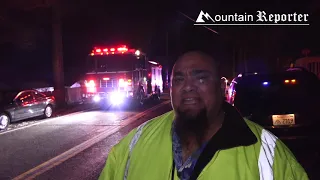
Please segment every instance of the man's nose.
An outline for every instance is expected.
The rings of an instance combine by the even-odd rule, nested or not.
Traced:
[[[183,89],[182,87],[183,92],[189,92],[196,91],[197,88],[194,84],[192,80],[193,79],[186,79],[183,85]]]

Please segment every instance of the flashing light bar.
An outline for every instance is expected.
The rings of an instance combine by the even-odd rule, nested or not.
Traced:
[[[116,50],[123,52],[125,52],[129,50],[125,47],[121,47]]]
[[[124,54],[124,53],[129,51],[129,50],[126,45],[122,45],[124,46],[121,46],[117,48],[96,48],[98,47],[94,48],[94,49],[90,55],[92,56],[97,55],[102,55],[106,54],[108,55],[111,51],[111,54],[120,53]]]

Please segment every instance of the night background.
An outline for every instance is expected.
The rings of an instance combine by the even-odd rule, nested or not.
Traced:
[[[249,1],[200,1],[196,0],[172,1],[140,1],[72,0],[1,0],[0,7],[0,179],[97,179],[105,165],[105,161],[111,148],[130,132],[139,125],[172,110],[171,98],[166,81],[166,73],[170,74],[173,64],[182,53],[192,50],[200,50],[210,54],[220,62],[222,75],[225,100],[236,108],[242,116],[247,118],[273,133],[287,145],[312,179],[319,180],[320,144],[319,88],[320,68],[320,0],[291,1],[287,0]],[[244,14],[256,15],[257,11],[264,11],[269,14],[309,14],[308,20],[309,26],[244,26],[197,26],[193,25],[201,10],[211,15]],[[210,88],[194,87],[199,92],[191,91],[182,95],[181,102],[192,108],[207,107],[219,107],[208,105],[206,99]],[[272,139],[277,157],[283,159],[274,168],[275,175],[291,171],[293,178],[299,179],[297,171],[299,167],[291,164],[281,149],[281,155],[277,155],[279,142]],[[126,67],[119,67],[120,71],[109,68],[119,64],[104,60],[110,52],[121,58],[125,51],[130,57]],[[238,174],[228,173],[223,175],[235,178],[242,174],[236,171],[246,168],[253,161],[239,162],[239,155],[230,158],[244,165],[230,171]],[[307,71],[297,68],[288,69],[300,57],[305,65],[299,65]],[[127,50],[136,49],[146,53],[149,63],[144,62],[145,67],[140,66],[145,54]],[[236,134],[238,125],[233,125],[235,131],[226,140],[236,137],[247,138]],[[243,174],[245,178],[258,174],[250,169]],[[155,169],[158,162],[148,161],[148,166]],[[128,49],[124,50],[110,50],[126,44]],[[102,65],[98,65],[96,55],[104,59]],[[155,149],[161,153],[160,145],[143,150]],[[286,168],[278,168],[281,163],[286,164]],[[94,47],[98,47],[93,54],[89,57]],[[239,154],[244,152],[244,147],[240,148]],[[273,160],[268,162],[268,167],[272,166]],[[161,172],[161,168],[149,172]],[[260,137],[271,146],[264,138],[270,135]],[[263,142],[261,148],[266,148]],[[131,64],[131,57],[135,62]]]
[[[61,2],[64,73],[65,71],[65,84],[70,85],[78,80],[86,70],[86,64],[87,56],[93,47],[99,45],[112,45],[125,44],[132,48],[136,48],[146,52],[149,58],[160,62],[166,67],[171,67],[178,55],[188,50],[197,49],[212,53],[223,65],[225,76],[231,78],[237,73],[245,71],[270,71],[282,68],[289,65],[291,61],[304,56],[302,52],[305,48],[310,50],[310,56],[316,56],[320,54],[319,39],[319,18],[320,6],[317,1],[305,1],[297,3],[290,1],[270,1],[266,3],[254,1],[230,1],[200,2],[194,1],[168,2],[111,2],[100,0],[70,0]],[[52,18],[51,1],[31,0],[27,1],[16,0],[14,1],[2,1],[0,12],[0,35],[1,81],[5,83],[32,81],[42,81],[53,84],[52,49]],[[201,26],[194,26],[192,19],[196,19],[201,9],[212,15],[217,14],[254,13],[258,10],[263,10],[269,13],[309,13],[310,26],[264,26],[260,27],[256,26],[210,26],[217,34]]]

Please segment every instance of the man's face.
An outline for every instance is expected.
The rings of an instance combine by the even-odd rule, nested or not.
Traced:
[[[215,109],[221,97],[220,84],[218,74],[215,70],[212,63],[206,58],[196,53],[193,54],[185,55],[176,63],[173,69],[171,92],[170,90],[173,109],[180,114],[183,113],[185,117],[194,118],[198,116],[204,112],[210,112]]]

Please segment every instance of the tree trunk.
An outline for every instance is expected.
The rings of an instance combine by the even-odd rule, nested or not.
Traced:
[[[55,92],[58,105],[59,104],[63,104],[65,101],[65,95],[64,80],[63,59],[63,54],[61,24],[60,4],[59,0],[58,0],[53,4],[52,9],[52,35],[53,41],[52,39],[53,44],[52,45],[53,51],[52,56],[53,54],[53,66],[54,80]]]
[[[232,58],[233,58],[232,62],[233,60],[232,65],[232,77],[235,77],[236,76],[237,68],[235,67],[237,67],[236,63],[237,61],[237,57],[236,52],[237,54],[236,47],[233,47],[233,55]]]

